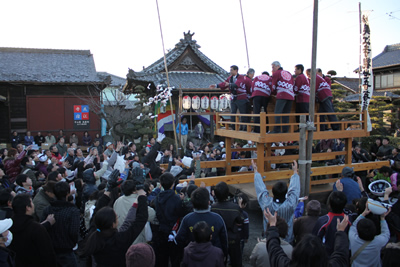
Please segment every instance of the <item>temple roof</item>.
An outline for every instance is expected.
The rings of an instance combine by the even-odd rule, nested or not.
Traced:
[[[170,85],[179,88],[208,88],[210,84],[223,82],[228,77],[229,73],[211,60],[199,50],[200,46],[192,38],[194,34],[189,32],[184,34],[184,39],[180,39],[173,49],[166,54],[166,60],[168,68],[168,73]],[[153,83],[154,85],[167,83],[166,78],[164,62],[164,57],[161,58],[139,72],[136,72],[130,69],[127,78],[129,83],[140,81]]]
[[[36,83],[104,83],[105,81],[97,75],[93,57],[90,50],[70,50],[48,49],[18,48],[1,47],[0,50],[0,82]]]

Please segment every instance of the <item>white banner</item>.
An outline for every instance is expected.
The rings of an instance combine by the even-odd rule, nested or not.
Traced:
[[[372,62],[371,43],[370,32],[370,28],[368,18],[368,14],[363,13],[362,16],[362,58],[361,75],[362,79],[361,84],[361,111],[368,110],[368,106],[373,94],[373,79]],[[369,114],[367,111],[367,130],[372,132],[372,126]]]

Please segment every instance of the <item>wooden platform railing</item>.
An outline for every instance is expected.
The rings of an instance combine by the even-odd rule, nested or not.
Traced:
[[[216,129],[222,129],[223,126],[226,129],[232,128],[232,130],[237,131],[242,127],[246,127],[246,132],[251,132],[251,126],[260,126],[260,129],[266,129],[266,127],[270,127],[270,129],[275,126],[287,126],[289,129],[288,133],[293,133],[298,127],[299,123],[295,122],[283,123],[275,123],[275,117],[289,117],[289,121],[295,121],[295,118],[301,115],[305,115],[309,116],[309,113],[297,113],[275,114],[268,114],[264,112],[259,113],[261,114],[243,114],[235,113],[237,114],[227,113],[216,113],[216,123],[217,121]],[[362,112],[359,111],[355,112],[343,112],[339,113],[335,112],[331,113],[316,113],[314,117],[314,124],[316,128],[316,132],[320,132],[320,126],[325,125],[338,124],[341,130],[345,130],[348,128],[349,124],[358,126],[358,128],[367,131],[367,118],[366,111]],[[320,116],[328,116],[326,115],[347,116],[356,116],[362,118],[362,120],[339,120],[335,122],[326,121],[321,123]],[[246,117],[252,119],[257,117],[260,119],[260,123],[254,123],[250,122],[246,123],[241,121],[241,117]],[[222,120],[222,116],[229,117],[235,117],[236,122]],[[264,133],[261,131],[261,135]]]
[[[353,164],[338,165],[332,166],[314,167],[310,170],[312,171],[311,176],[317,176],[335,174],[340,173],[344,167],[353,167],[355,172],[368,170],[377,169],[383,166],[387,166],[389,165],[388,161],[377,161],[375,162],[369,162]],[[240,175],[229,175],[212,177],[202,178],[195,178],[195,184],[199,186],[201,182],[204,182],[206,186],[210,186],[215,185],[219,182],[223,181],[229,184],[254,183],[254,172],[248,172]],[[264,181],[269,181],[286,180],[290,178],[294,172],[291,170],[282,170],[280,171],[259,172],[262,176]],[[316,185],[336,182],[337,178],[330,178],[332,179],[315,180],[310,182],[310,193],[311,191],[311,186]],[[187,180],[181,180],[180,182],[189,181]]]

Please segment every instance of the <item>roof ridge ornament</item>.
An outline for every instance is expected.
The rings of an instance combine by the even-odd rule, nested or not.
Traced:
[[[192,41],[192,36],[195,34],[194,31],[191,35],[190,31],[190,29],[187,33],[183,32],[185,41],[190,42]]]
[[[180,42],[176,44],[175,48],[186,47],[188,45],[194,45],[196,49],[201,47],[195,43],[198,42],[192,38],[195,33],[191,33],[190,30],[186,33],[187,32],[183,32],[184,36],[184,39],[180,39]]]

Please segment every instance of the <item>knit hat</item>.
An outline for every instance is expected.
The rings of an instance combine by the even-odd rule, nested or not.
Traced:
[[[0,220],[0,234],[1,234],[8,230],[13,224],[13,223],[12,219],[3,219],[5,220]]]
[[[308,202],[306,206],[307,215],[310,216],[318,216],[320,214],[321,208],[320,202],[316,200],[312,200]]]
[[[155,265],[155,254],[151,246],[145,243],[141,243],[137,244],[131,245],[126,254],[126,266],[129,267],[154,267]]]

